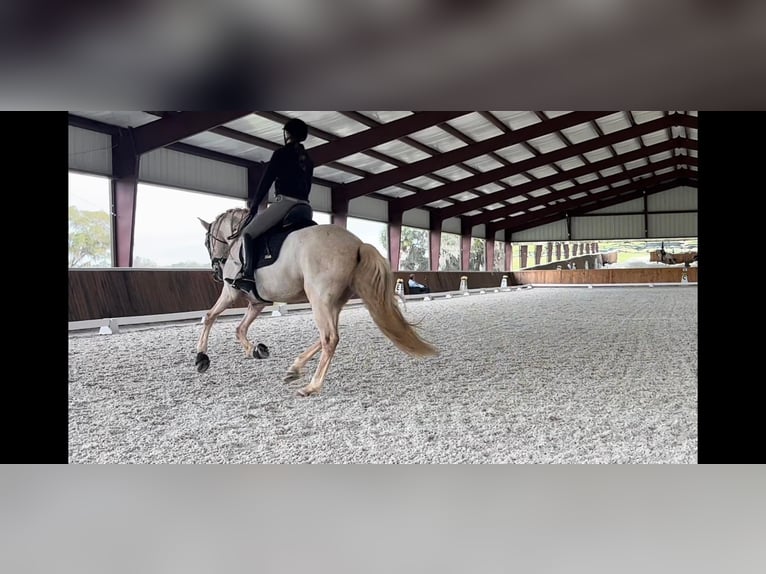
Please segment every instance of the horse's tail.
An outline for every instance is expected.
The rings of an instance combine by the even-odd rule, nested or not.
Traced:
[[[415,330],[414,325],[407,321],[403,315],[396,300],[394,278],[388,263],[373,245],[363,243],[359,249],[359,261],[354,274],[352,286],[357,295],[363,300],[373,320],[386,337],[390,339],[397,348],[410,355],[419,357],[438,354],[437,350],[430,344],[422,339]]]

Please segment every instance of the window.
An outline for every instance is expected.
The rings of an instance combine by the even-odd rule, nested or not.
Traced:
[[[406,226],[401,226],[400,257],[399,270],[418,271],[429,271],[429,234],[428,230],[415,228]]]
[[[246,208],[246,200],[139,183],[137,190],[135,230],[134,232],[133,267],[163,267],[210,268],[209,255],[204,245],[205,231],[198,218],[211,222],[221,213],[231,208]]]
[[[387,225],[386,223],[351,217],[347,217],[347,229],[364,242],[373,245],[388,260],[388,242]]]
[[[439,271],[459,271],[461,268],[460,264],[461,256],[460,235],[446,232],[441,232]]]
[[[105,177],[87,175],[69,172],[68,190],[69,204],[69,268],[100,267],[112,267],[112,258],[110,198],[110,180]]]

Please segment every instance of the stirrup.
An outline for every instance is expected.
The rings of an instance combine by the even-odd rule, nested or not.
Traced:
[[[249,293],[255,295],[255,281],[251,279],[241,277],[236,279],[232,281],[232,286],[244,292]]]

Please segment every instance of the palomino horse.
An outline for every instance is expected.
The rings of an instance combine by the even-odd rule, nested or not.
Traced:
[[[307,396],[320,392],[339,340],[338,323],[340,311],[353,294],[361,298],[379,329],[400,350],[414,357],[422,357],[439,354],[437,350],[419,336],[413,325],[405,319],[397,303],[394,279],[387,261],[374,246],[365,243],[344,228],[334,225],[312,225],[292,232],[286,237],[275,263],[257,269],[255,277],[258,295],[265,300],[287,303],[310,303],[319,334],[319,340],[297,356],[287,371],[284,382],[294,381],[304,376],[306,363],[321,350],[321,357],[310,382],[298,391],[298,395]],[[259,349],[266,350],[264,345],[254,346],[247,338],[248,327],[268,304],[238,290],[224,281],[221,296],[205,316],[203,329],[198,342],[195,364],[200,372],[206,371],[210,362],[207,353],[208,337],[213,324],[220,314],[241,298],[247,299],[249,304],[245,316],[237,327],[236,335],[247,357],[260,356]],[[248,213],[248,209],[231,209],[219,215],[211,224],[200,219],[207,232],[206,243],[216,278],[233,277],[235,265],[228,253],[239,254],[241,236],[227,242],[226,238],[235,233]]]

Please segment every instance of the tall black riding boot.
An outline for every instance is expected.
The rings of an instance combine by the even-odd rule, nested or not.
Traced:
[[[254,270],[256,254],[254,252],[255,239],[243,233],[243,265],[241,278],[237,279],[234,286],[245,292],[255,294]]]

